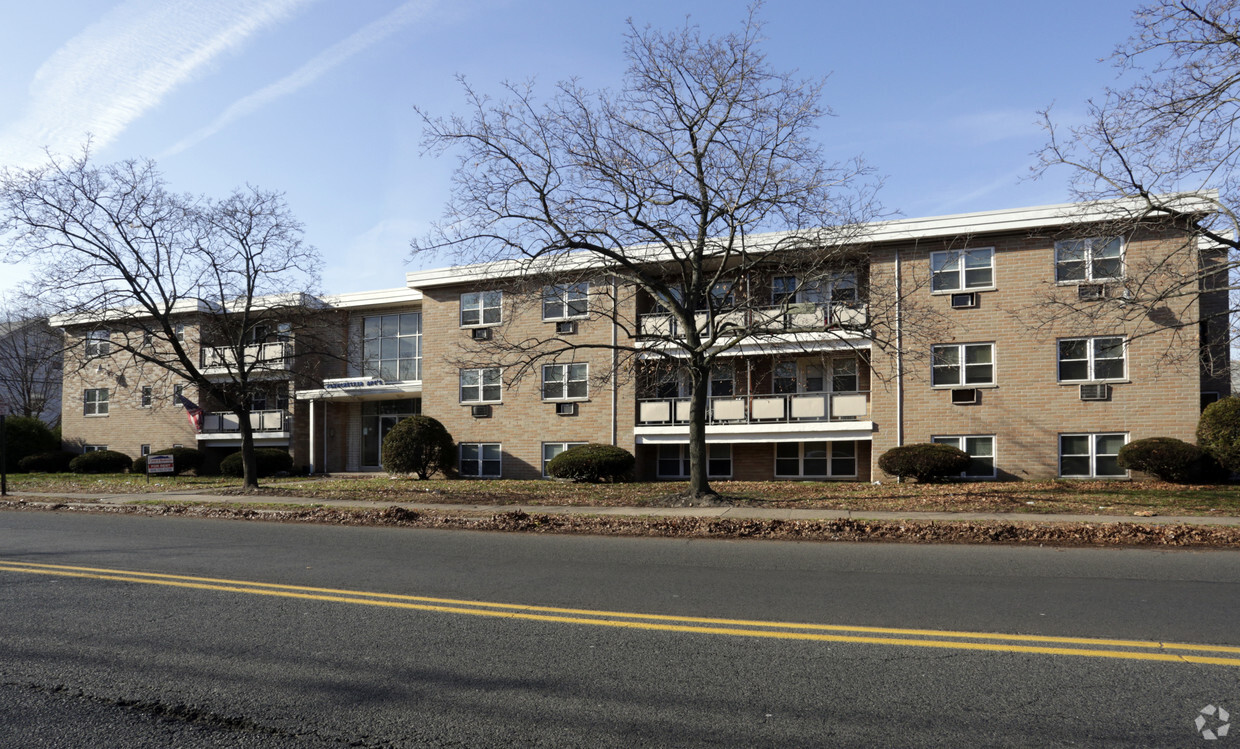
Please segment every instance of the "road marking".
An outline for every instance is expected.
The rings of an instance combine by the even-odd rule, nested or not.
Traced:
[[[143,584],[455,614],[654,631],[664,631],[776,639],[921,647],[1235,666],[1240,666],[1240,657],[1221,657],[1217,654],[1240,654],[1240,647],[1099,638],[1089,638],[817,624],[650,614],[487,602],[303,586],[90,567],[19,562],[0,560],[0,571]],[[1214,654],[1196,656],[1194,651]]]

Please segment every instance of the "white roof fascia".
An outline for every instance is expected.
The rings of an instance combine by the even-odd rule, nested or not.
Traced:
[[[376,307],[417,304],[423,300],[423,292],[407,287],[347,293],[324,297],[323,301],[332,308],[341,309]]]

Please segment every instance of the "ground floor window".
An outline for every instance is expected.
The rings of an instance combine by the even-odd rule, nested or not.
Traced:
[[[140,456],[145,457],[149,456],[151,452],[150,445],[148,444],[141,444],[140,447]]]
[[[361,413],[362,441],[362,465],[368,467],[376,467],[381,465],[381,447],[383,438],[400,420],[409,416],[420,414],[422,400],[414,398],[363,402]]]
[[[690,474],[689,446],[685,444],[667,444],[658,446],[657,465],[657,477],[662,478],[687,478]],[[732,446],[728,444],[707,443],[707,476],[713,478],[726,478],[732,476]]]
[[[496,478],[501,476],[502,460],[501,443],[461,443],[460,448],[459,472],[462,477],[487,477]]]
[[[856,443],[849,441],[833,442],[813,441],[811,442],[786,442],[776,443],[775,475],[784,478],[810,478],[855,477],[857,473]]]
[[[960,476],[967,478],[992,478],[996,476],[995,463],[995,436],[935,436],[930,441],[940,444],[947,444],[957,448],[968,454],[971,459],[970,464]]]
[[[586,444],[585,442],[546,442],[542,444],[542,475],[548,478],[547,465],[552,459],[569,448]]]
[[[1059,476],[1066,477],[1096,478],[1103,477],[1128,477],[1128,472],[1118,466],[1118,452],[1127,442],[1127,433],[1095,433],[1093,434],[1060,434],[1059,439]]]
[[[88,444],[83,446],[83,453],[87,453],[97,451],[106,451],[109,447],[106,445],[94,445]]]

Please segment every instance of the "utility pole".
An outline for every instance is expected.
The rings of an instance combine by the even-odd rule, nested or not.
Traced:
[[[5,427],[6,414],[0,409],[0,497],[7,496],[7,441]]]

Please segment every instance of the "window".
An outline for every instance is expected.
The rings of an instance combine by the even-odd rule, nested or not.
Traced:
[[[779,362],[775,365],[772,377],[772,394],[778,394],[797,393],[798,370],[796,361]]]
[[[1127,433],[1099,433],[1097,434],[1063,434],[1059,436],[1059,452],[1060,476],[1089,478],[1108,477],[1128,477],[1128,472],[1118,466],[1118,452],[1127,442]]]
[[[375,377],[389,383],[421,380],[422,346],[422,318],[420,313],[399,314],[365,317],[362,322],[363,351],[363,375],[370,377]]]
[[[151,452],[150,444],[141,444],[139,452],[140,452],[140,456],[145,457],[149,456]]]
[[[854,442],[781,442],[776,444],[775,473],[777,477],[800,478],[856,477],[857,462],[856,457],[856,446]]]
[[[502,291],[486,291],[465,293],[460,296],[461,327],[471,326],[494,325],[501,322]]]
[[[1099,337],[1097,338],[1061,339],[1058,343],[1058,370],[1059,380],[1063,382],[1125,379],[1125,345],[1123,337]]]
[[[459,475],[463,477],[501,477],[502,453],[500,443],[461,443],[460,448]]]
[[[95,330],[87,333],[84,343],[85,356],[92,357],[106,356],[110,354],[110,333],[106,330]]]
[[[548,463],[555,457],[569,448],[586,444],[585,442],[544,442],[542,445],[542,473],[544,477],[549,477],[547,470]]]
[[[936,436],[931,439],[932,443],[947,444],[962,450],[970,456],[971,462],[964,472],[959,475],[968,478],[993,478],[996,474],[995,465],[994,436]]]
[[[994,287],[994,248],[981,248],[969,250],[952,250],[932,252],[930,256],[932,279],[932,291],[956,291]]]
[[[734,368],[730,365],[716,365],[711,368],[709,395],[712,397],[724,397],[733,396],[735,391],[734,380]]]
[[[84,415],[89,416],[106,416],[109,412],[109,391],[106,387],[99,389],[87,389],[83,391]]]
[[[1119,237],[1069,240],[1055,242],[1056,282],[1119,280],[1124,274],[1123,255],[1123,240]]]
[[[184,343],[186,339],[185,336],[185,323],[179,323],[174,326],[174,331],[175,337],[178,342]]]
[[[664,444],[658,446],[657,463],[657,476],[661,478],[687,478],[690,474],[689,446],[685,444]],[[732,476],[732,448],[730,444],[707,443],[707,476],[714,478],[725,478]]]
[[[149,386],[144,386],[141,390],[140,406],[144,408],[148,408],[152,406],[152,388]]]
[[[277,410],[288,410],[288,395],[287,386],[276,387],[271,390],[256,390],[250,393],[249,398],[251,411]]]
[[[98,451],[106,451],[109,447],[106,445],[97,445],[99,444],[92,445],[88,444],[83,446],[83,453],[86,453]]]
[[[544,365],[542,369],[542,394],[543,400],[574,400],[588,398],[588,365],[584,363],[575,363],[571,364],[554,364]]]
[[[545,287],[543,291],[543,308],[542,319],[548,321],[584,317],[588,315],[588,283],[582,282],[571,284],[563,284]]]
[[[989,385],[994,385],[994,344],[985,343],[981,344],[957,344],[937,345],[932,347],[932,385],[936,387],[951,387]]]
[[[775,306],[791,304],[820,304],[830,302],[845,304],[854,304],[857,299],[857,285],[855,272],[847,271],[827,274],[818,278],[805,279],[795,276],[776,276],[772,278],[772,290],[771,303]]]
[[[173,388],[173,398],[172,396],[173,403],[180,405],[180,399],[182,398],[184,391],[184,385],[175,385]]]
[[[485,368],[483,369],[460,369],[460,403],[500,402],[502,389],[501,368]]]
[[[845,392],[855,392],[859,391],[858,367],[857,358],[838,358],[831,360],[831,390],[838,393]],[[807,378],[807,391],[809,381]]]

